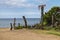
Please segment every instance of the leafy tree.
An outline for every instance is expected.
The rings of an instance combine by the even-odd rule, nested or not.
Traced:
[[[47,24],[50,25],[52,24],[52,14],[54,17],[54,23],[56,20],[56,18],[60,18],[60,15],[56,13],[60,11],[60,7],[52,7],[49,11],[44,14],[44,22],[46,26]]]

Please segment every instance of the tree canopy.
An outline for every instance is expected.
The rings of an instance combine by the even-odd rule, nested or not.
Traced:
[[[56,18],[60,19],[60,12],[59,14],[60,10],[60,7],[52,7],[49,11],[44,14],[44,24],[47,25],[47,24],[50,25],[52,24],[52,15],[54,15],[54,20],[56,23]]]

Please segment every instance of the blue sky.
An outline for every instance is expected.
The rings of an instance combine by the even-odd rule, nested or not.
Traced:
[[[39,10],[38,9],[38,5],[45,4],[46,4],[45,8],[45,12],[48,12],[46,11],[50,10],[51,7],[56,6],[60,6],[60,0],[0,0],[0,18],[22,18],[22,16],[26,16],[26,18],[40,18],[41,15]]]

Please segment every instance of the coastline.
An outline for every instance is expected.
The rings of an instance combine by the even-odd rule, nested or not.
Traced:
[[[0,28],[0,31],[6,31],[10,30],[10,28]]]

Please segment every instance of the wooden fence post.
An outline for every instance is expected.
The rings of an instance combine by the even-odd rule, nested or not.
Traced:
[[[16,27],[16,18],[14,18],[14,23],[13,24],[15,30]]]
[[[18,23],[19,28],[20,27],[20,23]]]
[[[25,23],[25,27],[27,28],[27,21],[24,15],[23,18],[23,19]]]
[[[12,30],[13,26],[12,28],[12,23],[10,23],[11,28],[9,29]]]

